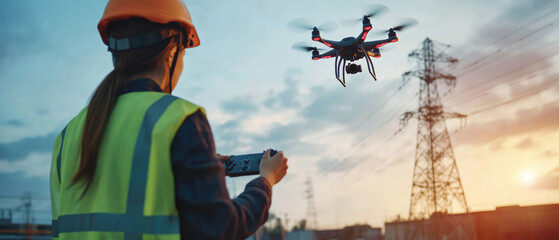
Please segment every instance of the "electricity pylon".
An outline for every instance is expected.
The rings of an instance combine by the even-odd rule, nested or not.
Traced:
[[[428,38],[423,41],[422,47],[411,52],[408,57],[416,59],[419,66],[418,70],[405,72],[403,76],[405,82],[414,77],[420,79],[419,107],[417,111],[404,113],[400,120],[404,127],[411,118],[417,118],[418,124],[414,171],[409,213],[409,222],[406,234],[406,239],[475,239],[475,233],[469,211],[448,132],[445,120],[451,118],[465,119],[466,115],[454,112],[445,111],[440,98],[437,87],[437,80],[442,80],[451,88],[455,86],[456,78],[450,74],[436,68],[438,63],[453,65],[458,61],[439,50],[440,44],[436,45]],[[455,208],[459,208],[466,213],[463,217],[447,215]]]
[[[306,182],[307,187],[306,192],[306,196],[308,205],[307,212],[307,228],[310,229],[318,229],[318,226],[317,217],[314,199],[314,195],[312,183],[310,175],[309,175]]]

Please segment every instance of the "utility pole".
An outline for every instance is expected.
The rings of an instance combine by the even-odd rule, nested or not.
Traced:
[[[422,42],[422,47],[411,52],[408,56],[417,60],[418,70],[405,72],[403,76],[404,82],[414,77],[420,79],[419,107],[417,111],[404,113],[401,118],[401,123],[404,127],[411,118],[417,118],[418,123],[413,181],[410,203],[408,226],[406,232],[406,239],[475,239],[475,232],[473,228],[473,223],[469,214],[463,216],[448,216],[452,209],[460,208],[463,212],[469,213],[469,211],[445,121],[450,118],[458,118],[465,121],[466,115],[454,112],[445,111],[440,98],[437,87],[437,80],[443,80],[445,84],[451,88],[455,86],[456,77],[436,68],[438,63],[453,65],[458,61],[440,51],[441,44],[435,44],[428,38]]]
[[[318,229],[318,225],[317,221],[316,210],[315,206],[313,189],[310,175],[309,174],[306,182],[307,188],[306,192],[306,196],[308,204],[307,213],[307,223],[308,229]]]
[[[28,193],[25,193],[21,200],[23,201],[23,205],[21,206],[25,209],[26,221],[26,238],[24,239],[32,239],[33,233],[33,224],[34,222],[31,215],[32,213],[31,192],[26,192]]]

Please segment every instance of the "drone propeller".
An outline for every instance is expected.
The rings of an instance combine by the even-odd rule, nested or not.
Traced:
[[[370,9],[369,13],[364,15],[364,17],[359,19],[359,20],[363,20],[365,17],[370,18],[371,18],[378,15],[383,13],[389,11],[388,7],[378,4],[374,4],[376,5],[370,5],[368,8]]]
[[[315,50],[321,51],[326,49],[321,48],[313,47],[306,44],[302,42],[300,42],[293,45],[292,48],[298,50],[308,52]]]
[[[343,20],[341,24],[348,27],[352,26],[361,21],[365,18],[370,18],[378,16],[389,11],[389,8],[383,5],[377,4],[373,4],[375,5],[369,5],[365,7],[369,9],[369,10],[363,17],[351,19]]]
[[[387,33],[393,30],[394,31],[401,31],[412,26],[414,26],[418,24],[418,21],[414,19],[410,19],[404,23],[397,26],[391,28],[387,30],[382,31],[383,33]]]
[[[296,18],[298,19],[291,20],[287,25],[288,28],[295,31],[300,32],[313,30],[315,27],[320,31],[328,32],[337,29],[337,25],[334,21],[330,21],[322,24],[318,26],[313,26],[307,18]]]

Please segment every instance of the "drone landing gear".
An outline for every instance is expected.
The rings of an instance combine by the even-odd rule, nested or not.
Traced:
[[[368,68],[368,70],[371,75],[375,81],[377,80],[373,64],[371,59],[370,58],[370,57],[365,50],[361,44],[360,48],[363,53],[364,53]],[[344,63],[345,65],[345,62]]]
[[[346,59],[340,56],[339,51],[336,55],[335,62],[334,60],[335,66],[335,75],[338,81],[345,87],[346,87],[345,78],[346,69],[344,69],[346,65]],[[360,46],[361,51],[364,53],[367,64],[368,70],[370,74],[376,82],[377,79],[372,60],[371,61],[370,57],[362,46]],[[357,72],[361,72],[361,68],[359,65],[359,70],[354,70],[354,72],[349,72],[347,73],[353,74]],[[340,78],[340,68],[342,68],[341,70],[342,78]],[[349,69],[350,65],[348,68]]]
[[[340,76],[340,68],[341,66],[345,66],[346,62],[346,60],[342,58],[339,57],[339,53],[338,55],[337,53],[336,58],[334,62],[335,64],[335,73],[336,77],[343,86],[346,87],[345,80],[345,71],[346,70],[342,69],[342,73],[343,81],[341,80],[339,74]],[[341,65],[342,61],[343,59],[343,65]]]

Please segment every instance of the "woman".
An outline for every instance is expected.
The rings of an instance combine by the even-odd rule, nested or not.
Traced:
[[[211,130],[202,108],[184,100],[170,95],[182,72],[185,49],[199,45],[199,40],[187,9],[180,0],[110,0],[98,26],[102,39],[112,53],[115,69],[106,76],[94,93],[88,106],[69,122],[55,142],[50,178],[53,220],[53,239],[242,239],[247,237],[267,220],[271,199],[272,187],[286,175],[287,160],[281,151],[272,158],[269,150],[264,154],[260,167],[260,176],[247,184],[245,191],[238,198],[231,200],[226,190],[222,163],[229,158],[216,154]]]

